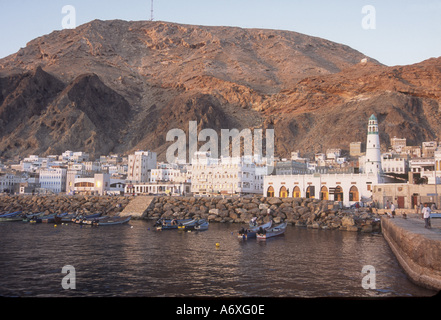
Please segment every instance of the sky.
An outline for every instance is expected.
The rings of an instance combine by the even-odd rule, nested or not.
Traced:
[[[153,9],[153,20],[199,25],[226,26],[288,30],[322,38],[347,45],[388,66],[413,64],[434,57],[441,57],[441,0],[421,0],[417,1],[401,0],[266,0],[154,0]],[[71,11],[62,11],[63,7],[70,4],[75,10],[75,26],[97,19],[105,20],[118,19],[133,21],[151,19],[151,0],[38,0],[0,0],[0,58],[16,52],[28,42],[35,38],[63,28],[63,20],[72,15]]]

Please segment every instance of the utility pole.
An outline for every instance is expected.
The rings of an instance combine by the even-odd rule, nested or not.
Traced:
[[[153,1],[155,0],[151,0],[151,12],[150,21],[153,21],[154,17],[153,19]]]

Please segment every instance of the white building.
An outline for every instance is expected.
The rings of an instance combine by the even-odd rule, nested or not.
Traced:
[[[148,182],[150,177],[151,170],[156,168],[157,164],[157,156],[155,152],[147,151],[136,151],[135,154],[128,155],[128,165],[127,180],[131,182]]]
[[[46,190],[50,192],[57,193],[66,192],[66,182],[67,168],[59,166],[53,166],[50,168],[42,169],[40,170],[39,179],[41,188]]]
[[[187,175],[186,165],[182,165],[177,163],[162,163],[158,164],[157,168],[151,170],[150,178],[150,182],[191,182],[191,175]]]
[[[381,159],[382,163],[382,169],[384,173],[402,174],[406,174],[408,171],[408,162],[407,158],[399,157],[393,154],[387,153],[389,154],[383,154]]]
[[[21,178],[13,173],[2,172],[1,174],[0,172],[0,192],[8,192],[12,193],[18,191],[17,188],[18,184],[21,182]]]
[[[381,159],[377,120],[373,114],[369,119],[368,126],[365,163],[365,172],[363,173],[305,174],[291,175],[270,175],[264,177],[263,195],[270,197],[300,197],[324,199],[342,202],[343,205],[348,206],[361,201],[371,201],[373,186],[382,181]],[[323,159],[323,155],[316,154],[319,161]]]
[[[261,165],[243,157],[231,157],[211,158],[209,153],[203,153],[197,152],[192,162],[191,188],[191,192],[196,195],[239,194],[261,194],[263,190],[263,177],[267,170]]]

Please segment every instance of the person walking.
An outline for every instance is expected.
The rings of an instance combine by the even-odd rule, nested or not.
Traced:
[[[431,228],[430,218],[431,210],[426,203],[424,206],[422,210],[422,214],[425,221],[425,228]]]

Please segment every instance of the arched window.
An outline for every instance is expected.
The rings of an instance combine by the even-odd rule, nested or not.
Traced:
[[[359,201],[359,195],[358,188],[356,186],[352,186],[350,189],[349,194],[349,201]]]
[[[342,190],[341,186],[337,186],[335,189],[334,194],[334,201],[343,201],[343,188]]]
[[[270,186],[267,191],[267,197],[274,197],[274,188],[271,186]]]
[[[329,196],[328,190],[326,186],[322,186],[320,192],[320,199],[323,200],[328,200]]]
[[[295,186],[293,190],[293,197],[296,198],[300,198],[301,196],[301,192],[299,187],[297,186]]]
[[[306,198],[315,198],[315,187],[313,186],[308,186],[308,188],[306,190]]]
[[[285,198],[289,195],[288,194],[287,190],[285,186],[283,186],[280,188],[279,197]]]

